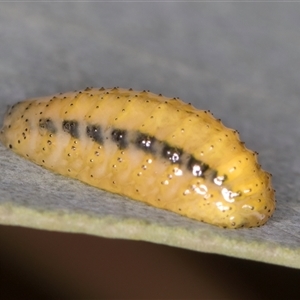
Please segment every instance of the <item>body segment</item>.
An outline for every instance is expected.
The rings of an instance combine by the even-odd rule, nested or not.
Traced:
[[[110,89],[100,88],[62,94],[19,102],[10,109],[5,118],[0,138],[4,145],[28,159],[57,173],[78,179],[88,184],[144,202],[157,207],[173,211],[182,215],[219,226],[231,228],[259,226],[265,223],[272,214],[275,208],[274,191],[271,185],[270,175],[258,166],[256,154],[246,148],[240,140],[236,131],[227,128],[207,111],[198,110],[178,99],[171,99],[145,91],[141,92],[116,88]]]

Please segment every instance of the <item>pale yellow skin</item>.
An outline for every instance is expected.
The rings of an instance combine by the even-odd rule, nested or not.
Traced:
[[[227,128],[207,111],[198,110],[180,100],[168,98],[145,91],[141,92],[117,88],[109,89],[100,88],[61,94],[29,100],[15,104],[6,115],[0,137],[3,144],[22,156],[44,167],[60,174],[72,177],[99,188],[116,193],[198,220],[226,228],[253,227],[263,225],[272,214],[275,208],[274,190],[271,185],[270,174],[262,170],[257,162],[257,154],[245,148],[236,131]],[[97,143],[87,136],[85,130],[87,124],[99,124],[107,133],[113,127],[133,132],[137,131],[151,136],[174,147],[181,148],[184,152],[209,165],[210,171],[215,170],[218,176],[214,180],[196,176],[183,164],[173,164],[165,158],[138,149],[132,143],[125,149],[119,149],[106,133],[104,145]],[[76,120],[80,125],[78,138],[73,137],[60,126],[55,134],[38,126],[40,117],[49,118],[56,124],[62,124],[63,120]]]

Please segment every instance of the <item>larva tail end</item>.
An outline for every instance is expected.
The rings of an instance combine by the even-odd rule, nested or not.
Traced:
[[[3,125],[3,126],[0,130],[0,141],[3,145],[7,147],[7,135],[6,130],[7,126]]]
[[[10,106],[11,105],[7,105],[5,114],[4,115],[2,122],[2,125],[0,122],[0,141],[3,145],[7,147],[8,145],[7,141],[8,133],[10,127],[11,115],[10,117],[12,110],[20,103],[18,102],[17,104]]]
[[[0,131],[0,141],[3,145],[4,143],[4,132],[3,127]]]
[[[5,126],[3,122],[2,127],[1,127],[0,128],[0,141],[4,146],[5,144],[5,134],[6,124]],[[1,124],[0,125],[1,126]]]

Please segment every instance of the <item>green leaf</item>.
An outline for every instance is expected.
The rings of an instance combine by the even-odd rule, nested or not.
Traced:
[[[142,203],[99,190],[77,181],[50,172],[16,155],[1,145],[0,150],[0,224],[16,225],[48,230],[83,233],[105,237],[141,240],[205,252],[214,253],[300,268],[300,252],[297,240],[293,239],[292,235],[279,228],[280,224],[272,219],[264,226],[258,228],[233,230],[220,228],[185,218],[173,213],[151,207]]]

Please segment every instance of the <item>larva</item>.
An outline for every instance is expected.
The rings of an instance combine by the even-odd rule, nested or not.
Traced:
[[[257,161],[257,154],[247,149],[239,139],[237,131],[227,128],[209,112],[196,109],[178,99],[171,99],[145,91],[141,92],[117,88],[107,89],[88,88],[84,90],[27,100],[13,105],[6,114],[0,135],[0,139],[5,146],[39,165],[63,175],[73,177],[93,186],[137,200],[142,201],[150,205],[175,212],[190,218],[226,228],[253,227],[263,225],[272,214],[275,208],[274,190],[271,185],[271,175],[261,169]]]

